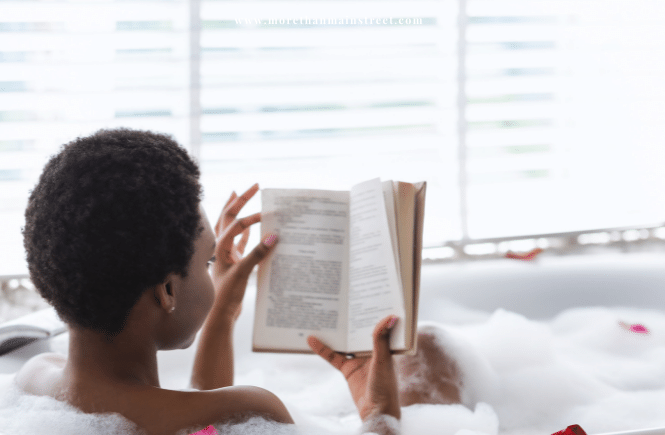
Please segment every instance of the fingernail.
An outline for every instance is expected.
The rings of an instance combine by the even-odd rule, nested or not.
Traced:
[[[395,324],[398,319],[397,317],[391,317],[393,318],[389,321],[388,326],[388,328],[392,328]]]
[[[267,247],[272,247],[276,241],[277,239],[277,235],[275,234],[269,234],[268,237],[265,238],[263,242]]]

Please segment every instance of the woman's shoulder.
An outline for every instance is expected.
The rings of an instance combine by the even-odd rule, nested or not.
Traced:
[[[188,404],[189,412],[200,415],[208,424],[231,421],[243,416],[258,415],[280,422],[289,423],[293,422],[285,406],[277,396],[267,390],[258,387],[248,386],[233,386],[211,390],[192,390],[182,391],[164,390],[167,394],[175,396],[166,400],[176,399],[176,396],[180,396],[178,402]]]
[[[285,423],[293,423],[291,417],[283,403],[275,395],[264,389],[250,386],[234,386],[211,390],[172,390],[155,387],[119,385],[97,382],[94,389],[81,385],[69,389],[66,401],[85,412],[117,412],[143,428],[149,434],[171,434],[184,429],[207,426],[216,423],[229,423],[251,416],[259,416],[272,420]],[[64,355],[49,353],[36,356],[27,361],[15,377],[15,382],[21,390],[29,394],[50,396],[60,400],[65,400],[58,392],[67,390],[62,383],[62,373],[67,359]]]
[[[66,362],[66,356],[56,353],[42,353],[31,358],[26,362],[16,374],[14,380],[15,384],[22,390],[27,393],[35,395],[47,395],[51,396],[55,387],[54,377],[62,370]]]
[[[126,416],[133,420],[151,434],[166,433],[190,428],[203,427],[217,423],[229,423],[252,416],[259,416],[272,420],[284,423],[293,423],[291,417],[283,403],[273,394],[261,388],[246,386],[234,386],[211,390],[178,390],[154,389],[150,395],[150,405],[141,409],[135,408],[136,416]],[[140,399],[138,403],[148,403]]]
[[[49,368],[63,368],[67,360],[66,356],[58,353],[49,352],[47,353],[42,353],[34,356],[27,361],[17,373],[24,373],[36,370],[43,370]]]

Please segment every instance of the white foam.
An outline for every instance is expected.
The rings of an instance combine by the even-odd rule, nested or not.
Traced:
[[[113,413],[103,414],[85,414],[69,405],[46,396],[34,396],[21,393],[13,384],[13,375],[1,375],[0,384],[0,435],[27,435],[44,433],[56,435],[87,435],[91,434],[100,435],[145,435],[140,429],[130,421],[118,414]]]
[[[588,434],[665,426],[665,313],[659,311],[595,307],[569,309],[548,322],[533,321],[512,312],[497,310],[484,321],[464,324],[458,315],[454,324],[421,323],[437,330],[437,340],[459,364],[464,385],[461,393],[463,405],[414,405],[402,409],[402,427],[404,435],[546,435],[578,423]],[[217,426],[220,433],[256,434],[265,433],[295,433],[333,435],[358,433],[361,423],[342,375],[315,355],[255,354],[243,349],[249,345],[241,340],[236,355],[236,385],[255,385],[272,391],[285,403],[297,425],[297,429],[287,425],[278,425],[255,418],[236,426]],[[26,396],[18,400],[3,389],[0,400],[0,432],[11,435],[46,432],[55,435],[122,433],[129,430],[121,417],[111,416],[96,421],[51,399]],[[650,334],[638,334],[620,327],[621,320],[628,324],[639,323],[648,328]],[[416,376],[411,382],[423,382]]]

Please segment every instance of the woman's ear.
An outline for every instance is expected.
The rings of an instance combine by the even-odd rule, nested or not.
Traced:
[[[158,305],[159,305],[164,309],[170,312],[174,309],[175,305],[175,298],[173,292],[173,284],[168,280],[163,283],[156,285],[153,290],[155,299]]]

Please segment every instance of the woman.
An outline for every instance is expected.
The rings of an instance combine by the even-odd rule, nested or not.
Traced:
[[[69,355],[45,354],[34,357],[17,373],[16,384],[27,393],[55,397],[87,413],[118,412],[150,434],[169,434],[235,420],[253,414],[284,423],[294,423],[283,403],[273,394],[257,387],[233,386],[233,327],[238,318],[250,271],[275,247],[275,237],[269,237],[242,258],[251,226],[261,220],[260,212],[238,220],[239,211],[258,190],[256,184],[241,196],[231,195],[213,231],[202,208],[198,166],[177,143],[167,136],[150,132],[121,129],[100,131],[91,136],[72,141],[50,159],[30,197],[25,216],[24,241],[31,278],[41,295],[52,304],[69,327]],[[344,374],[366,429],[381,433],[395,433],[401,405],[429,401],[422,392],[398,388],[388,337],[394,319],[389,316],[376,325],[373,357],[347,359],[311,336],[308,340],[310,347]],[[192,391],[177,391],[159,388],[156,351],[188,348],[202,327],[191,378]],[[425,335],[419,336],[419,345],[441,365],[445,359]],[[460,402],[456,385],[445,379],[439,381],[450,402]],[[401,367],[406,372],[414,370],[418,359],[405,359]],[[234,237],[242,234],[240,242],[234,245]]]

